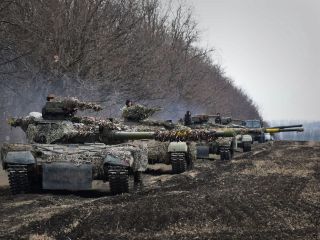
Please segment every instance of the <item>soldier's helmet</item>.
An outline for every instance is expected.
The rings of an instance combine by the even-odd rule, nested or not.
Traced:
[[[53,94],[49,94],[46,99],[48,100],[46,101],[50,101],[55,98],[55,95]]]

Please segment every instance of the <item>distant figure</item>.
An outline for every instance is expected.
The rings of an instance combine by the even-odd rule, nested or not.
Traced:
[[[46,98],[47,101],[49,102],[55,98],[55,95],[53,94],[49,94]]]
[[[191,125],[192,124],[191,113],[190,111],[187,111],[184,117],[184,125],[187,126]]]
[[[130,107],[134,105],[133,104],[132,101],[128,99],[127,101],[126,99],[126,107]]]
[[[221,118],[220,113],[217,113],[217,117],[215,119],[215,123],[217,124],[221,124],[222,122]]]

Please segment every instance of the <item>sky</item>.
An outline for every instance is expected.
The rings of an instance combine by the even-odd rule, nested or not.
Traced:
[[[254,101],[258,105],[264,120],[320,120],[320,0],[186,0],[187,4],[191,6],[201,34],[199,45],[215,49],[212,55],[213,61],[221,65],[227,76],[234,80],[235,85],[240,86]]]

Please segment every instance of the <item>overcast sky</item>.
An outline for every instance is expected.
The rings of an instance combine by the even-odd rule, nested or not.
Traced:
[[[320,0],[186,0],[192,7],[201,32],[201,45],[215,48],[214,61],[222,65],[227,75],[233,79],[236,85],[241,86],[252,98],[258,105],[263,116],[267,120],[295,119],[314,120],[320,120]]]

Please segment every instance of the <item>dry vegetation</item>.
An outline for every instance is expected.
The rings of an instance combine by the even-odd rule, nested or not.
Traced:
[[[105,108],[104,115],[116,116],[125,99],[129,98],[135,101],[164,107],[161,118],[174,119],[182,117],[185,111],[214,113],[218,111],[234,117],[253,118],[259,117],[258,111],[251,100],[242,90],[235,87],[230,79],[226,77],[220,67],[212,63],[208,54],[211,50],[200,49],[195,46],[199,38],[197,27],[190,10],[185,7],[158,0],[87,0],[83,1],[65,0],[1,0],[0,5],[0,108],[3,113],[0,117],[0,143],[9,130],[4,121],[7,117],[26,114],[31,111],[40,111],[45,97],[49,93],[60,95],[76,96],[82,99],[101,101]]]
[[[109,196],[107,192],[96,191],[89,193],[47,192],[40,194],[19,195],[14,198],[9,195],[8,187],[2,187],[0,191],[0,239],[28,238],[33,239],[219,239],[295,239],[316,240],[320,238],[320,143],[302,142],[275,142],[274,145],[267,144],[255,145],[252,153],[238,153],[234,161],[226,164],[204,160],[197,160],[194,170],[180,175],[145,175],[146,185],[142,191],[116,196]]]

